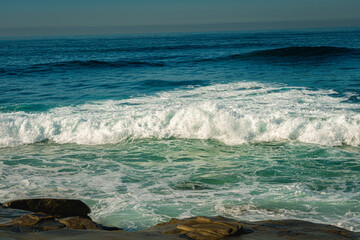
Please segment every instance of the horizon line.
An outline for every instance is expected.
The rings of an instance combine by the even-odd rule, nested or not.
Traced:
[[[164,33],[197,32],[245,31],[258,30],[280,30],[303,29],[354,27],[360,27],[360,18],[354,19],[339,19],[317,20],[305,20],[283,21],[251,22],[241,22],[197,24],[148,25],[104,26],[92,26],[44,27],[30,27],[0,28],[0,37],[20,37],[53,36],[86,35],[100,35],[133,34]]]

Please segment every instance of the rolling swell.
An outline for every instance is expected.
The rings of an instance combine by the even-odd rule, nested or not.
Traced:
[[[360,50],[356,49],[336,47],[326,46],[320,46],[318,47],[292,47],[280,48],[267,50],[255,51],[245,55],[249,56],[260,57],[289,57],[302,58],[323,57],[332,57],[341,56],[356,55],[360,55]]]
[[[329,60],[339,58],[356,57],[360,56],[360,49],[352,48],[347,48],[326,46],[310,47],[304,46],[302,47],[288,47],[271,49],[263,50],[258,50],[246,53],[228,55],[228,56],[202,60],[203,61],[218,61],[239,60],[243,61],[252,60],[256,61],[259,60],[284,61],[288,60],[295,61],[303,61],[320,60],[324,59]]]
[[[73,60],[75,61],[53,62],[54,63],[37,64],[31,65],[27,67],[21,68],[16,68],[0,69],[0,75],[4,75],[8,74],[11,75],[37,73],[44,72],[61,71],[79,69],[88,69],[111,68],[134,67],[161,67],[165,65],[162,63],[146,61],[126,60],[107,61],[97,60],[89,60],[85,61]]]
[[[133,52],[150,52],[157,51],[161,52],[166,51],[184,51],[199,50],[199,49],[203,50],[207,50],[223,48],[230,49],[237,49],[247,47],[259,47],[264,46],[260,43],[246,43],[218,44],[220,43],[214,44],[210,44],[203,42],[203,44],[191,44],[169,45],[152,46],[138,47],[120,47],[112,48],[92,49],[88,49],[78,50],[81,52],[93,52],[100,53]]]
[[[290,62],[300,62],[321,61],[326,59],[327,61],[350,58],[358,58],[360,55],[360,49],[354,48],[349,48],[325,46],[311,47],[304,46],[302,47],[289,47],[261,50],[237,54],[232,54],[220,57],[197,59],[186,59],[186,63],[207,62],[240,61],[253,61]],[[159,61],[159,59],[142,60],[124,59],[111,61],[99,60],[79,60],[56,62],[37,64],[15,68],[11,67],[0,68],[0,76],[11,75],[18,75],[36,73],[82,69],[122,68],[131,67],[162,67],[166,65],[163,61]],[[183,46],[165,47],[174,50],[183,50],[189,48],[200,48],[200,46],[190,46],[187,45]],[[162,49],[162,47],[157,48]]]

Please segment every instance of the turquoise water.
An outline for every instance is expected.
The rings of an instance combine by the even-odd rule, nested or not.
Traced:
[[[221,215],[246,220],[252,220],[293,218],[333,224],[352,229],[358,225],[359,187],[360,153],[342,149],[317,146],[306,144],[284,142],[228,146],[215,141],[187,140],[138,140],[131,142],[110,145],[88,146],[69,144],[63,145],[43,143],[12,149],[2,150],[2,164],[2,182],[1,195],[6,199],[35,196],[70,197],[82,199],[93,208],[92,217],[99,222],[135,229],[144,228],[166,220],[170,217],[187,217],[197,215]]]
[[[360,232],[360,32],[357,28],[336,30],[321,30],[184,34],[10,39],[0,39],[0,202],[20,198],[47,197],[80,198],[92,208],[91,216],[95,221],[128,229],[142,229],[175,217],[179,218],[200,215],[221,215],[242,220],[287,219],[298,219],[330,224]]]

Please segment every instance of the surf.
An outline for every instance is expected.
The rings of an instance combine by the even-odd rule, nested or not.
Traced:
[[[102,144],[112,144],[133,139],[167,139],[171,138],[188,139],[216,140],[228,145],[237,145],[261,142],[284,141],[297,141],[329,146],[337,146],[348,145],[358,147],[360,143],[360,123],[359,104],[346,102],[346,98],[332,97],[333,91],[327,90],[321,90],[315,91],[304,88],[281,85],[276,86],[251,82],[239,82],[241,83],[220,84],[195,88],[160,92],[153,95],[120,100],[95,101],[73,106],[51,108],[48,112],[35,113],[15,112],[0,114],[0,146],[8,147],[39,142],[47,140],[61,144],[70,143],[95,145]]]

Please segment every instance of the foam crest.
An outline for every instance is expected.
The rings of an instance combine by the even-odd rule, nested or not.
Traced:
[[[0,146],[7,147],[38,142],[48,140],[58,143],[97,144],[117,143],[123,141],[134,139],[152,138],[163,139],[169,138],[212,139],[217,140],[229,145],[235,145],[247,143],[277,141],[297,141],[332,146],[345,145],[360,146],[360,123],[359,104],[345,102],[343,98],[329,96],[334,92],[328,91],[311,91],[304,88],[295,88],[283,86],[272,86],[251,82],[216,85],[191,89],[163,92],[156,95],[117,101],[108,101],[88,103],[84,105],[55,108],[45,113],[29,113],[17,112],[0,114]]]

